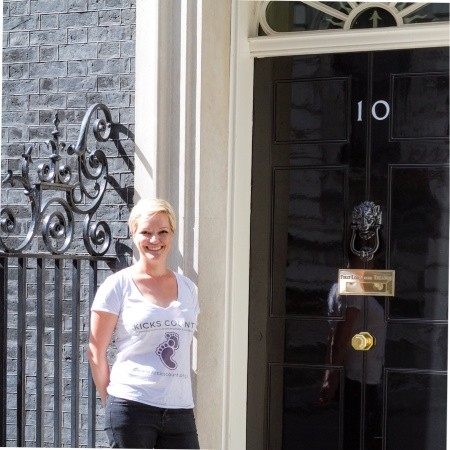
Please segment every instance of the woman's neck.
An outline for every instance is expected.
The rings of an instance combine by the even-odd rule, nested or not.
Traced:
[[[159,278],[164,276],[168,274],[169,270],[165,264],[151,264],[145,261],[140,260],[134,264],[135,274],[147,275],[153,278]]]

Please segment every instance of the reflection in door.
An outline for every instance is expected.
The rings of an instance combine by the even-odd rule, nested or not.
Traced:
[[[382,439],[382,409],[383,397],[382,374],[385,355],[386,325],[385,317],[384,302],[372,296],[367,296],[364,290],[365,286],[354,281],[353,293],[358,295],[346,296],[345,304],[342,296],[338,295],[337,283],[333,284],[328,297],[329,313],[331,317],[338,312],[343,313],[344,321],[330,321],[330,330],[326,362],[331,366],[344,366],[344,378],[341,383],[338,371],[331,369],[326,370],[320,394],[320,403],[325,407],[332,403],[342,390],[344,395],[343,428],[343,448],[347,450],[359,450],[361,437],[360,427],[361,415],[361,405],[365,405],[365,449],[381,449]],[[364,265],[357,256],[349,253],[349,269],[358,269]],[[357,340],[360,333],[368,336],[371,340],[368,345],[364,346],[365,340],[361,342]]]
[[[270,58],[255,61],[255,91],[252,195],[247,447],[251,449],[364,450],[445,450],[446,426],[448,269],[448,167],[448,49],[436,49]],[[352,207],[368,199],[381,206],[383,217],[379,249],[372,260],[364,262],[350,251]],[[363,292],[350,296],[337,296],[336,287],[339,268],[395,270],[396,282],[395,297],[373,297]],[[351,338],[363,332],[373,336],[376,344],[368,350],[354,350]]]

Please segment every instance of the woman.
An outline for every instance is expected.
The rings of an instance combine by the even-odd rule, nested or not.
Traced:
[[[176,226],[174,213],[170,204],[160,199],[142,199],[132,209],[129,219],[130,232],[140,257],[135,264],[108,277],[98,290],[92,306],[89,347],[88,354],[93,378],[105,410],[106,429],[111,447],[122,448],[137,448],[198,449],[199,445],[193,411],[193,401],[190,374],[190,349],[199,311],[196,286],[186,277],[171,271],[167,266],[167,257],[171,247]],[[116,359],[110,374],[107,353],[114,332],[117,351]]]

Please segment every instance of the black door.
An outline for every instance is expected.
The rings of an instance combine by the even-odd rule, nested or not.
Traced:
[[[362,450],[444,450],[446,437],[449,183],[448,178],[448,91],[448,49],[433,49],[256,59],[255,72],[252,195],[247,449]],[[338,268],[390,269],[395,271],[395,296],[337,295]],[[364,261],[350,250],[353,208],[367,200],[380,207],[382,221],[379,248],[372,259]],[[364,331],[374,337],[375,345],[368,350],[355,350],[351,344],[352,337]]]

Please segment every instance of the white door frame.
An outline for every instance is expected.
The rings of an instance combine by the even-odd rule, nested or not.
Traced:
[[[278,56],[419,48],[449,46],[449,23],[430,24],[371,30],[327,31],[278,34],[274,36],[250,38],[259,1],[233,0],[231,33],[232,39],[230,65],[230,119],[228,196],[226,281],[227,297],[229,301],[226,312],[224,381],[225,391],[223,418],[222,449],[246,448],[247,361],[248,352],[250,219],[253,94],[253,58]]]

